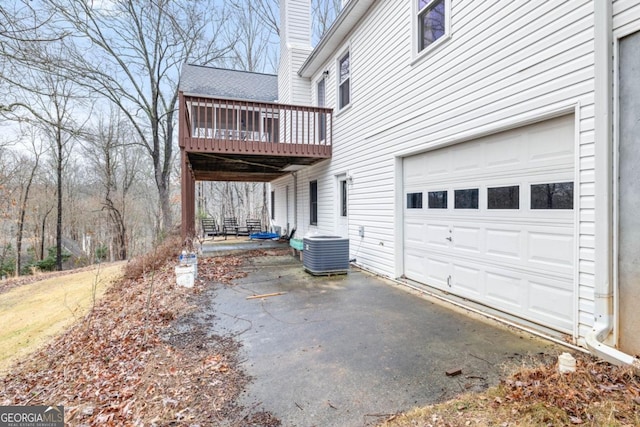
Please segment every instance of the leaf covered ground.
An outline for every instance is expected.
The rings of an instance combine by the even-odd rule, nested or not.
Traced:
[[[523,366],[506,377],[499,385],[480,394],[466,394],[448,402],[416,409],[409,412],[391,416],[382,426],[389,427],[420,426],[446,427],[489,426],[509,427],[514,426],[588,426],[631,427],[640,425],[640,379],[628,368],[616,367],[585,354],[574,354],[577,360],[576,372],[570,373],[559,373],[556,359],[552,358],[532,366]]]
[[[197,308],[200,294],[215,283],[230,284],[234,279],[246,276],[241,267],[245,259],[267,253],[249,252],[241,255],[199,259],[199,278],[192,289],[177,287],[173,270],[180,242],[169,239],[152,253],[131,262],[126,266],[124,279],[112,285],[105,296],[87,316],[49,344],[13,367],[0,384],[0,405],[64,405],[67,424],[73,426],[168,425],[183,426],[279,426],[281,422],[270,413],[259,408],[242,408],[235,403],[249,380],[239,366],[239,344],[231,337],[212,335],[205,325],[214,319],[201,318]],[[574,425],[597,426],[640,426],[640,379],[627,369],[618,368],[584,355],[575,354],[578,360],[576,373],[558,374],[555,359],[529,366],[523,366],[506,376],[499,386],[480,394],[465,394],[454,400],[391,416],[384,426],[553,426]]]
[[[244,257],[257,255],[249,252],[241,257],[231,256],[201,259],[199,263],[200,276],[194,288],[176,287],[173,269],[179,246],[178,240],[170,239],[153,252],[128,264],[125,270],[125,278],[111,286],[106,295],[84,319],[46,346],[13,367],[0,383],[0,405],[64,405],[67,425],[182,425],[277,426],[280,422],[267,412],[239,407],[234,402],[249,380],[238,366],[238,344],[231,338],[211,335],[196,321],[177,331],[175,324],[193,314],[200,293],[213,282],[224,283],[245,275],[240,269]]]

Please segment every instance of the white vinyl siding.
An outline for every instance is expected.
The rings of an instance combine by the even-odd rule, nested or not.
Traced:
[[[310,22],[309,1],[297,1],[295,2],[282,2],[281,6],[281,24],[280,33],[286,33],[287,43],[292,46],[309,45],[311,38],[311,29]]]
[[[398,224],[402,222],[401,178],[398,173],[397,157],[420,152],[433,147],[462,142],[566,113],[575,113],[575,140],[576,248],[577,316],[576,335],[582,338],[593,324],[594,224],[594,125],[593,8],[591,0],[576,0],[569,2],[487,2],[453,1],[450,6],[450,40],[429,54],[428,60],[412,63],[414,13],[408,2],[378,2],[349,36],[349,45],[340,46],[310,81],[316,81],[324,69],[332,69],[347,47],[351,55],[351,92],[357,93],[358,103],[352,104],[349,114],[334,114],[332,160],[309,169],[319,181],[319,189],[334,187],[328,184],[339,173],[348,172],[354,179],[349,188],[349,224],[352,231],[365,226],[364,239],[352,234],[352,247],[358,247],[358,262],[384,275],[396,277],[404,273],[396,257],[402,237]],[[335,209],[319,210],[319,230],[333,232]],[[327,91],[327,106],[339,107],[333,91]],[[320,191],[320,207],[324,197],[335,206],[332,193],[328,190],[326,196]],[[338,85],[333,71],[326,84]],[[308,204],[299,200],[299,207]]]
[[[296,2],[282,2],[280,13],[281,22],[280,35],[280,61],[278,69],[278,98],[279,103],[309,105],[311,98],[310,82],[298,76],[297,71],[308,56],[311,51],[311,42],[309,2],[298,1]]]
[[[614,36],[617,35],[626,35],[639,29],[640,23],[640,4],[635,0],[614,0],[612,3],[613,25]]]

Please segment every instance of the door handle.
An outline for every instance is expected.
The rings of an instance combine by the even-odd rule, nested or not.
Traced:
[[[451,242],[452,241],[452,237],[448,237],[445,239]]]

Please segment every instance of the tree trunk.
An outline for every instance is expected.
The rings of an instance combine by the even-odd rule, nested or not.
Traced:
[[[18,222],[18,231],[16,239],[16,264],[15,275],[16,277],[20,275],[21,267],[21,261],[22,243],[24,227],[24,222],[26,213],[26,209],[30,190],[38,165],[38,158],[40,157],[36,156],[35,164],[30,173],[25,189],[24,195],[21,201],[19,221]]]
[[[40,247],[39,259],[40,261],[44,260],[45,242],[46,221],[47,217],[53,208],[52,206],[45,214],[42,220],[41,230],[42,234],[41,238]]]
[[[57,163],[57,215],[56,238],[56,270],[62,271],[62,199],[63,201],[62,192],[62,183],[63,161],[62,163],[63,149],[61,130],[58,128],[56,133],[58,154]]]

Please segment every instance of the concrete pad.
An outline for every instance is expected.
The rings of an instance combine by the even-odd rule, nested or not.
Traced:
[[[291,256],[253,257],[250,265],[242,269],[250,274],[232,286],[219,286],[207,296],[217,319],[213,328],[216,333],[236,335],[243,344],[244,367],[253,379],[241,403],[249,407],[259,406],[277,416],[285,426],[361,426],[381,421],[391,414],[417,406],[445,400],[467,391],[480,391],[498,382],[505,364],[518,364],[529,355],[543,353],[560,354],[559,346],[522,332],[509,329],[496,323],[411,293],[405,289],[356,269],[351,269],[348,275],[316,278],[304,272],[301,263]],[[251,295],[278,293],[285,294],[259,299],[245,299]],[[447,376],[446,371],[462,370],[458,376]]]
[[[202,243],[201,250],[203,256],[220,256],[260,249],[270,249],[289,248],[289,243],[288,242],[266,239],[252,239],[243,236],[241,237],[230,236],[225,240],[221,238],[210,240],[206,240]]]

